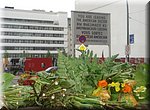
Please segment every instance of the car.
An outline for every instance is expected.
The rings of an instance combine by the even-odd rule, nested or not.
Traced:
[[[45,70],[47,73],[52,73],[56,71],[57,71],[58,67],[57,66],[53,66],[48,68]]]

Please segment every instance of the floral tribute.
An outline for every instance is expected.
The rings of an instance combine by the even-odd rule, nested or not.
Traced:
[[[34,75],[26,74],[21,74],[18,85],[11,85],[14,76],[8,73],[3,75],[4,80],[2,84],[3,88],[2,91],[4,95],[3,98],[3,106],[9,109],[15,110],[24,107],[30,107],[35,106],[39,107],[43,109],[76,109],[87,109],[92,110],[90,109],[109,110],[123,110],[127,109],[132,108],[140,110],[149,110],[142,107],[146,107],[148,104],[148,88],[146,88],[147,68],[147,64],[136,65],[132,65],[128,63],[123,63],[114,61],[118,55],[118,54],[106,59],[100,63],[96,55],[93,55],[92,50],[91,52],[87,50],[88,51],[82,51],[80,58],[74,58],[65,56],[62,52],[59,52],[57,63],[58,69],[57,71],[42,71],[38,72]]]
[[[110,100],[111,100],[111,96],[112,92],[114,93],[115,91],[116,95],[118,92],[118,102],[122,102],[125,98],[126,103],[129,104],[129,101],[132,106],[137,106],[138,104],[138,103],[135,97],[134,98],[134,93],[137,96],[139,96],[138,99],[143,99],[145,98],[141,96],[142,94],[140,93],[144,93],[146,91],[146,87],[142,86],[138,87],[135,88],[137,89],[133,89],[136,84],[137,83],[133,80],[131,80],[125,79],[127,80],[123,80],[125,81],[121,83],[119,82],[113,82],[109,83],[105,80],[102,80],[98,81],[97,88],[94,90],[92,95],[100,98],[101,101],[106,102]]]
[[[27,73],[23,73],[25,74],[20,75],[20,79],[18,81],[19,85],[23,85],[28,86],[33,85],[35,83],[35,79],[39,78],[38,77],[37,75],[31,75]]]

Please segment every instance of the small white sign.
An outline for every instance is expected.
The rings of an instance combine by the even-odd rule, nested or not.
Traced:
[[[87,49],[85,45],[83,44],[82,43],[79,47],[80,52],[81,51],[85,51]]]
[[[129,55],[130,53],[130,45],[126,45],[125,48],[125,55]]]

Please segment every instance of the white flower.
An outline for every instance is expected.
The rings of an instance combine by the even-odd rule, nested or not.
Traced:
[[[15,103],[18,105],[18,102]]]
[[[63,94],[63,98],[65,95],[66,94]]]
[[[139,87],[135,87],[137,88],[133,91],[136,92],[145,92],[146,88],[147,87],[141,86]]]
[[[104,102],[100,100],[100,102],[99,100],[100,104],[105,105],[105,103]]]
[[[51,99],[55,99],[55,95],[53,95],[52,94]]]
[[[14,87],[17,85],[12,85]]]
[[[133,90],[133,92],[137,92],[137,90]]]
[[[64,91],[66,91],[66,89],[61,89]]]
[[[55,81],[55,85],[58,85],[58,83],[59,82]]]
[[[45,96],[44,92],[43,95],[44,96]]]
[[[140,99],[144,99],[144,97],[137,97]]]
[[[140,92],[145,92],[146,91],[146,87],[142,86],[141,87],[143,90]]]

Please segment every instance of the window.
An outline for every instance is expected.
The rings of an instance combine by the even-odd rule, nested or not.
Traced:
[[[53,24],[55,22],[53,21],[49,21],[41,20],[37,20],[25,19],[21,19],[7,18],[2,18],[2,21],[7,22],[19,22],[32,23],[36,23],[40,24],[38,23],[43,24]]]
[[[14,46],[16,47],[10,46],[3,46],[2,49],[5,50],[55,50],[59,49],[61,50],[65,47],[24,47]]]

